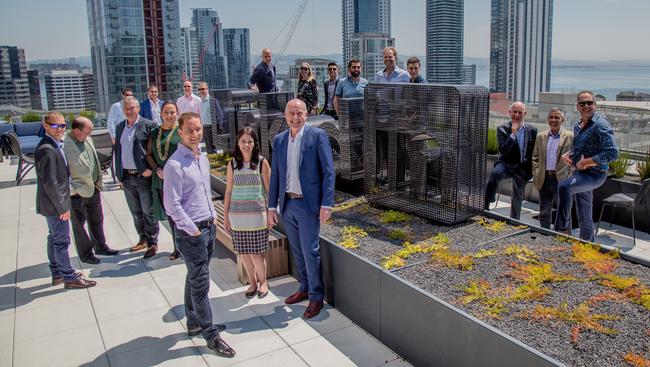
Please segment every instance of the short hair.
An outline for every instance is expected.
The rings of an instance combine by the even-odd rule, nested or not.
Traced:
[[[509,108],[508,106],[509,111],[512,110],[512,109],[515,105],[520,104],[524,107],[524,110],[526,110],[526,105],[521,101],[515,101],[509,105]]]
[[[198,118],[200,121],[200,115],[194,112],[185,112],[179,117],[178,121],[179,127],[182,128],[185,122],[190,119],[194,118]]]
[[[331,62],[327,65],[329,69],[330,66],[334,66],[338,68],[338,66],[336,62]]]
[[[78,116],[73,119],[73,120],[71,124],[71,129],[83,130],[86,125],[87,122],[90,122],[92,125],[92,121],[91,121],[87,118],[83,116]]]
[[[208,83],[203,81],[202,81],[198,83],[198,87],[205,86],[207,89],[208,87]]]
[[[358,59],[354,58],[350,60],[349,61],[347,65],[348,68],[350,68],[353,63],[358,63],[362,62]]]
[[[595,101],[595,96],[594,92],[593,92],[589,90],[583,90],[579,92],[578,93],[576,97],[576,101],[580,102],[579,101],[579,96],[583,94],[590,94],[593,100]]]
[[[388,50],[392,51],[393,54],[396,59],[398,56],[397,51],[395,47],[389,46],[390,47],[385,47],[382,52],[382,54],[384,53]]]
[[[51,111],[46,114],[43,119],[43,122],[47,124],[51,124],[55,119],[57,119],[61,118],[65,120],[65,118],[61,112],[54,110],[56,111]]]
[[[414,57],[410,57],[407,61],[407,67],[409,64],[413,64],[418,63],[416,64],[421,65],[418,57],[412,56]]]
[[[555,112],[560,114],[562,121],[565,121],[565,117],[563,112],[560,108],[556,107],[554,107],[550,109],[547,115],[547,117],[551,115],[551,113],[553,113]]]
[[[124,105],[131,104],[133,104],[137,106],[138,107],[140,107],[140,104],[138,99],[133,96],[129,96],[124,99]]]
[[[133,93],[133,92],[132,88],[128,87],[124,87],[121,92],[122,96],[123,95],[127,92],[129,92]]]
[[[155,84],[151,84],[149,85],[147,90],[149,91],[150,90],[153,88],[159,89],[157,85]]]

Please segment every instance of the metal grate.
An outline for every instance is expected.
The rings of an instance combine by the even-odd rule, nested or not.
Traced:
[[[294,92],[275,92],[273,93],[263,93],[259,94],[260,115],[260,130],[261,152],[267,159],[271,160],[272,140],[270,140],[269,131],[273,123],[275,118],[279,116],[283,119],[285,107],[287,103],[294,98]]]
[[[489,112],[489,94],[485,87],[420,84],[394,84],[370,83],[365,92],[364,188],[369,202],[407,212],[446,224],[452,224],[466,220],[481,210],[483,205],[485,174],[485,157]]]
[[[233,150],[236,134],[241,127],[251,124],[251,119],[247,113],[259,116],[259,110],[251,107],[253,103],[257,102],[259,93],[257,91],[246,89],[221,89],[210,91],[211,97],[219,101],[224,115],[224,120],[223,124],[224,130],[221,134],[214,128],[212,132],[213,136],[213,144],[219,149],[229,151]],[[215,106],[213,104],[211,113],[216,116]],[[259,137],[259,126],[257,130]]]
[[[338,138],[340,145],[339,173],[341,178],[349,180],[363,179],[363,155],[364,133],[364,98],[351,98],[349,99],[339,99],[339,129]]]

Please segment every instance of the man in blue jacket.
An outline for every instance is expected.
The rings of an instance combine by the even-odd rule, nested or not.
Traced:
[[[272,168],[269,195],[268,224],[270,228],[278,223],[278,212],[280,212],[295,260],[300,284],[299,290],[285,300],[285,304],[294,304],[308,298],[310,302],[302,317],[308,319],[318,315],[323,306],[324,292],[321,271],[321,262],[319,250],[319,235],[320,225],[329,219],[334,202],[335,173],[331,146],[327,134],[323,130],[305,125],[307,111],[305,103],[297,98],[286,104],[285,117],[290,129],[279,134],[275,138],[273,145]]]
[[[157,85],[150,84],[148,88],[148,98],[140,103],[140,116],[141,116],[156,123],[158,126],[162,125],[161,113],[163,101],[158,98],[159,93]]]

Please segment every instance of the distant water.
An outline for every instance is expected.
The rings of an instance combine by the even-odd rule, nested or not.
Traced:
[[[553,65],[551,71],[551,91],[574,91],[588,89],[603,95],[609,100],[615,100],[616,94],[621,91],[632,90],[638,92],[650,93],[650,65],[642,65],[605,63],[603,64],[589,64]],[[477,84],[487,86],[489,82],[489,69],[488,65],[477,64]]]

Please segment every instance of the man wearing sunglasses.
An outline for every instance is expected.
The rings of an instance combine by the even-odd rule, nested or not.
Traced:
[[[197,96],[193,94],[192,85],[192,81],[186,80],[183,84],[183,95],[177,99],[176,103],[178,111],[178,116],[186,112],[192,112],[200,114],[201,99]]]
[[[618,153],[613,131],[607,120],[601,114],[595,114],[597,107],[593,92],[589,91],[580,91],[577,96],[576,108],[580,115],[580,120],[576,122],[573,128],[573,149],[562,156],[563,161],[574,170],[573,175],[559,182],[558,187],[559,203],[555,226],[556,231],[571,234],[570,216],[574,196],[575,198],[581,240],[594,241],[594,234],[592,213],[593,209],[593,190],[601,186],[607,178],[608,164],[617,159]]]
[[[328,73],[329,79],[324,82],[324,87],[325,105],[321,113],[331,116],[338,121],[338,117],[334,106],[334,100],[336,88],[339,82],[338,75],[338,70],[337,65],[334,61],[328,64]]]
[[[71,266],[68,250],[70,243],[69,224],[71,204],[70,193],[70,177],[67,162],[63,150],[63,140],[66,130],[66,123],[61,113],[54,111],[48,113],[44,118],[43,127],[46,134],[37,146],[35,153],[35,168],[37,177],[36,212],[46,217],[49,233],[47,239],[47,251],[53,286],[63,283],[65,289],[75,289],[95,286],[96,282],[86,279]]]
[[[204,138],[205,140],[207,153],[213,153],[213,136],[212,132],[214,128],[217,131],[222,131],[223,121],[223,112],[217,98],[211,98],[209,94],[209,88],[207,82],[201,82],[198,84],[200,103],[200,117],[202,125],[212,128],[204,131]]]

